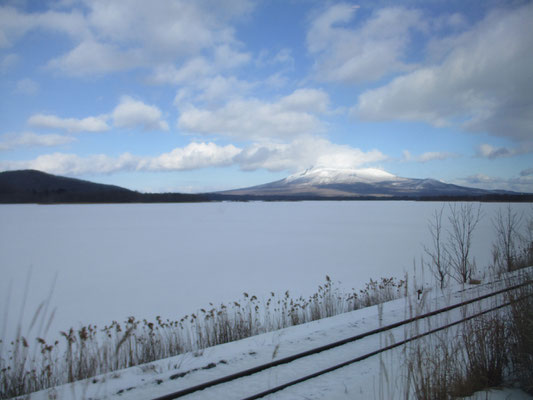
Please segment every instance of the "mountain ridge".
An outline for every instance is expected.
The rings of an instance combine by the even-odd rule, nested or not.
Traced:
[[[511,202],[522,201],[533,202],[533,194],[498,190],[486,190],[449,184],[432,179],[415,179],[399,177],[382,170],[369,168],[360,169],[311,168],[277,181],[251,187],[217,192],[194,194],[170,193],[141,193],[113,185],[102,184],[78,179],[50,174],[36,170],[0,171],[0,204],[34,203],[47,204],[72,203],[133,203],[182,202],[238,201],[292,201],[315,200],[417,200],[430,201],[434,200],[447,201],[494,201]]]
[[[409,199],[449,197],[449,198],[495,196],[517,196],[525,194],[502,190],[488,190],[468,187],[445,183],[431,178],[418,179],[399,177],[379,169],[341,169],[318,167],[309,169],[280,180],[260,185],[244,188],[219,192],[220,195],[228,196],[273,197],[287,198],[297,196],[323,198],[335,198],[356,199],[369,198],[384,199],[405,198]]]
[[[142,193],[113,185],[95,183],[90,181],[55,175],[36,170],[0,171],[0,204],[17,203],[36,203],[47,204],[70,203],[140,203],[163,202],[190,202],[209,201],[205,196],[194,194],[168,193]]]

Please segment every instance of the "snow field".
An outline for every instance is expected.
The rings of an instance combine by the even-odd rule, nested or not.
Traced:
[[[4,339],[14,338],[19,323],[27,337],[33,313],[53,289],[50,307],[55,313],[46,340],[55,340],[59,331],[91,324],[102,327],[115,321],[125,321],[129,316],[154,321],[157,315],[174,320],[213,304],[227,303],[240,299],[244,291],[265,301],[270,292],[283,293],[289,289],[292,297],[309,296],[329,276],[346,287],[359,289],[370,280],[393,276],[402,280],[406,271],[421,283],[432,279],[430,274],[421,270],[413,271],[413,260],[419,261],[424,245],[429,245],[428,219],[443,203],[408,202],[302,202],[298,203],[248,203],[113,205],[4,205],[0,207],[0,291],[3,303],[10,307],[0,307],[0,323],[6,322]],[[471,253],[481,272],[491,261],[490,247],[495,237],[491,219],[503,204],[482,204],[483,217],[474,234]],[[513,210],[527,214],[531,212],[530,204],[512,204]],[[24,287],[30,266],[32,269],[28,295],[24,298]]]
[[[456,285],[454,290],[443,294],[436,290],[427,291],[424,299],[419,301],[413,296],[408,299],[400,299],[386,303],[382,307],[375,306],[226,344],[215,346],[196,353],[190,353],[64,386],[51,390],[60,398],[119,399],[142,399],[153,398],[277,359],[365,332],[403,319],[415,312],[420,313],[495,291],[502,282],[465,288]],[[280,399],[308,398],[313,399],[386,399],[401,398],[404,389],[403,346],[393,350],[289,388],[265,398]],[[397,327],[390,333],[368,337],[333,350],[318,354],[256,375],[191,394],[184,399],[239,399],[267,388],[355,357],[405,338],[415,327]],[[488,298],[480,305],[468,306],[466,310],[460,308],[418,323],[420,330],[460,318],[466,313],[474,312],[494,304],[502,299]],[[48,399],[49,390],[30,395],[31,399]]]

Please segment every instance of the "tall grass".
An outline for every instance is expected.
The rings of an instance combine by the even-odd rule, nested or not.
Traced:
[[[508,326],[509,327],[507,340],[509,344],[509,363],[520,386],[524,390],[533,396],[533,289],[531,285],[522,287],[508,295],[508,300],[512,302]],[[525,274],[525,279],[529,280],[533,279],[533,274]]]
[[[511,306],[476,318],[462,324],[456,329],[450,329],[422,338],[406,347],[407,391],[412,393],[417,400],[427,399],[444,400],[472,395],[476,391],[508,384],[513,385],[517,384],[528,393],[533,394],[533,339],[531,335],[533,328],[533,285],[528,285],[508,294],[506,300],[512,301]],[[518,281],[524,282],[533,279],[532,273],[524,273],[519,275]],[[516,284],[515,280],[507,282],[508,286]]]
[[[228,304],[214,305],[176,320],[164,319],[158,316],[155,321],[139,320],[132,316],[122,323],[115,321],[104,327],[90,325],[60,332],[59,338],[50,343],[39,337],[35,343],[29,343],[22,334],[9,344],[1,343],[0,362],[0,398],[8,398],[117,370],[249,337],[255,335],[336,315],[402,297],[406,292],[406,281],[390,278],[372,280],[359,290],[344,291],[336,287],[328,275],[326,280],[311,297],[292,298],[288,290],[281,297],[272,292],[265,300],[260,300],[257,296],[244,293],[242,299]]]

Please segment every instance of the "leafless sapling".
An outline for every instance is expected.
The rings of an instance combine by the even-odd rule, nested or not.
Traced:
[[[522,223],[522,216],[512,210],[511,206],[509,203],[503,212],[500,208],[492,221],[496,235],[496,240],[493,246],[493,253],[494,266],[500,271],[511,271],[517,268],[519,259],[519,246],[523,239],[520,231]]]
[[[447,252],[445,250],[445,244],[443,236],[442,223],[442,217],[444,209],[444,204],[439,210],[435,209],[430,220],[428,220],[428,228],[431,239],[431,243],[430,247],[424,246],[424,252],[429,256],[430,261],[425,263],[439,283],[442,290],[446,285],[450,274],[450,264]]]
[[[451,267],[452,277],[460,283],[465,283],[469,282],[475,269],[475,265],[470,259],[470,253],[472,242],[473,233],[481,217],[481,205],[476,206],[472,203],[449,204],[450,214],[448,218],[450,224],[449,233],[449,237],[446,246],[446,252],[450,262]]]

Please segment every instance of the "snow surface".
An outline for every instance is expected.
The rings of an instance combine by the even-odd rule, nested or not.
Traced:
[[[338,183],[346,184],[359,183],[373,183],[387,181],[393,181],[404,180],[383,170],[374,168],[356,169],[345,169],[321,167],[315,167],[292,175],[283,180],[287,183],[296,181],[299,183],[303,183],[311,185],[316,185]]]
[[[206,349],[202,352],[190,353],[32,394],[28,399],[41,400],[52,398],[128,400],[150,399],[221,377],[276,359],[281,358],[352,336],[402,320],[416,313],[425,312],[494,291],[502,287],[502,280],[475,286],[454,286],[444,294],[436,289],[428,289],[423,299],[401,299],[384,304],[381,311],[375,306],[293,327]],[[404,386],[402,347],[396,349],[288,388],[269,396],[264,399],[386,399],[390,400],[403,398]],[[281,366],[235,381],[188,395],[183,399],[239,399],[361,355],[409,336],[410,329],[400,327],[387,334],[371,336],[332,350],[314,355],[290,364]],[[487,398],[483,392],[470,399],[532,399],[521,391],[507,389],[491,391]],[[434,327],[441,323],[461,319],[463,310],[457,309],[418,324],[419,330],[423,332],[429,326]],[[482,305],[469,306],[466,312],[470,314],[502,302],[504,297],[486,299]]]
[[[402,279],[405,272],[414,275],[413,260],[419,265],[424,245],[430,245],[426,221],[442,203],[406,202],[388,202],[209,203],[199,204],[42,205],[0,205],[0,336],[11,339],[21,321],[24,336],[38,335],[37,331],[28,332],[28,326],[35,311],[53,288],[50,312],[56,308],[47,341],[58,339],[58,331],[89,324],[104,326],[114,320],[123,321],[130,315],[151,320],[160,315],[165,319],[178,319],[210,304],[239,300],[244,291],[263,300],[273,291],[282,295],[288,288],[292,296],[310,296],[324,280],[326,275],[347,288],[362,288],[369,279],[394,276]],[[480,269],[491,263],[490,247],[494,237],[491,219],[503,204],[482,204],[484,217],[474,233],[472,255]],[[22,311],[26,276],[33,265],[25,309]],[[531,204],[512,204],[513,210],[531,214]],[[431,278],[417,269],[416,277],[420,282]]]
[[[506,388],[495,388],[484,391],[478,392],[472,396],[464,398],[466,400],[525,400],[532,399],[533,397],[529,395],[518,389]]]

